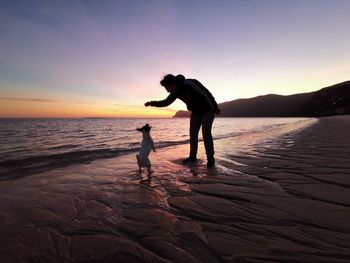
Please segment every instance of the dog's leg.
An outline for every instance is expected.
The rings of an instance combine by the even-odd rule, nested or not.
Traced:
[[[136,155],[137,163],[139,168],[139,172],[141,175],[142,170],[141,166],[141,162],[138,155]]]
[[[149,166],[147,167],[148,171],[148,175],[147,173],[148,179],[149,180],[151,180],[151,175],[152,173],[151,166]]]

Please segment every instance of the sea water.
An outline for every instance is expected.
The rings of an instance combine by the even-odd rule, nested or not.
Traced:
[[[152,126],[151,135],[157,148],[189,143],[189,118],[145,119],[90,118],[88,119],[0,119],[0,174],[8,174],[18,169],[22,170],[54,166],[67,165],[79,162],[92,161],[96,159],[116,157],[116,156],[139,151],[142,134],[135,129],[147,123]],[[305,118],[215,118],[212,131],[214,140],[238,136],[249,133],[263,132],[268,129],[303,120]],[[203,138],[200,132],[199,139]]]

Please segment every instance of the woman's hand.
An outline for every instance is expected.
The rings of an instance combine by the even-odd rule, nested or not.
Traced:
[[[218,107],[215,111],[215,114],[218,115],[219,115],[221,111]]]
[[[146,102],[144,105],[147,107],[150,106],[151,103],[150,102]]]

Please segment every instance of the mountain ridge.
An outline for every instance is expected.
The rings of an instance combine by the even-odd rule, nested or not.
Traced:
[[[225,102],[218,104],[221,110],[220,117],[319,117],[326,116],[350,114],[350,81],[344,81],[312,92],[287,95],[270,94],[257,96],[252,98],[243,98]],[[186,111],[178,111],[173,117],[190,117],[190,112]]]

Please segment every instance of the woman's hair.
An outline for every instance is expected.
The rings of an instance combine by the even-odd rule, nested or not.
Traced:
[[[185,81],[185,77],[184,76],[180,74],[176,76],[175,76],[171,74],[166,74],[160,82],[160,84],[164,87],[169,86],[175,84],[178,86],[183,85],[184,81]]]

